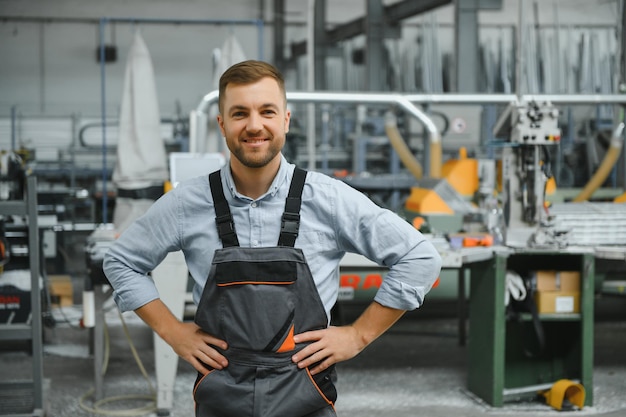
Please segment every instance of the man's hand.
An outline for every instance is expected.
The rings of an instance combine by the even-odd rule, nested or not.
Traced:
[[[138,316],[152,328],[180,357],[188,362],[199,372],[205,375],[208,371],[207,366],[217,369],[222,369],[228,365],[228,361],[215,347],[225,350],[228,348],[226,342],[204,332],[194,322],[182,322],[175,317],[160,299],[156,299],[135,310]]]
[[[332,326],[326,329],[302,333],[294,336],[295,343],[312,342],[292,357],[293,362],[297,364],[299,368],[304,368],[319,362],[314,368],[310,369],[310,373],[314,375],[325,370],[333,364],[353,358],[364,349],[366,345],[356,330],[353,326],[348,326],[336,327]]]
[[[292,361],[298,364],[299,369],[321,362],[309,371],[314,375],[326,369],[336,363],[353,358],[389,328],[403,315],[405,311],[386,307],[373,301],[351,326],[331,327],[323,330],[311,331],[295,335],[294,339],[296,343],[312,342],[293,356]]]
[[[206,333],[202,330],[194,322],[180,322],[168,331],[165,340],[181,358],[188,362],[200,373],[205,374],[209,371],[205,365],[207,365],[215,369],[222,369],[228,366],[228,360],[214,348],[217,347],[224,350],[228,347],[225,341],[217,338]]]

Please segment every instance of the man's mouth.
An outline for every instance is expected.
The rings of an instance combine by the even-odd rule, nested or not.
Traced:
[[[267,140],[266,138],[244,138],[243,140],[244,142],[253,144],[257,143],[261,143]]]

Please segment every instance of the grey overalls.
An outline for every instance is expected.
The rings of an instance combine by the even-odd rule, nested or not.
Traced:
[[[327,316],[302,251],[294,246],[299,229],[301,197],[307,171],[296,168],[292,180],[282,219],[281,231],[277,247],[245,248],[239,246],[231,213],[223,192],[220,173],[216,171],[209,176],[215,206],[217,227],[223,247],[215,252],[209,275],[198,305],[195,321],[204,331],[226,341],[230,348],[221,352],[230,362],[224,370],[211,369],[204,377],[200,373],[193,390],[197,417],[308,417],[335,416],[334,405],[337,394],[333,383],[334,367],[312,377],[307,369],[299,370],[290,357],[305,345],[295,345],[293,335],[306,331],[327,328]]]

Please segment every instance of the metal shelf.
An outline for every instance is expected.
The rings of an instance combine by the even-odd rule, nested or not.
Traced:
[[[27,203],[20,201],[5,201],[0,204],[0,215],[18,215],[22,216],[27,214]]]
[[[11,340],[29,340],[32,335],[32,326],[25,324],[11,324],[7,325],[3,324],[0,327],[0,340],[6,341]]]
[[[583,316],[579,313],[551,313],[549,314],[539,314],[538,317],[540,321],[580,321]],[[534,319],[530,313],[521,313],[518,318],[522,321],[531,321]]]
[[[1,416],[45,416],[43,385],[43,337],[40,282],[39,235],[37,220],[37,193],[36,178],[31,175],[26,177],[26,195],[24,201],[0,201],[0,215],[12,215],[27,216],[28,221],[29,259],[31,282],[30,298],[31,302],[31,323],[7,324],[0,325],[0,340],[19,340],[30,341],[32,356],[32,380],[26,381],[1,381],[0,386],[2,386],[3,410],[8,410],[11,414],[1,414]],[[23,400],[25,389],[33,399],[25,404]]]

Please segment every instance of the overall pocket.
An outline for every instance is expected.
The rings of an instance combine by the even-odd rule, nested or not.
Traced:
[[[334,368],[328,370],[324,373],[315,376],[311,376],[308,369],[298,369],[294,363],[286,366],[273,369],[261,376],[263,370],[257,370],[256,393],[255,402],[260,400],[261,404],[257,404],[256,409],[261,411],[261,416],[268,417],[301,416],[309,414],[329,406],[333,406],[336,399],[336,391],[330,378],[325,378],[333,372]],[[318,376],[320,381],[324,381],[323,388],[316,382]]]
[[[288,336],[293,326],[294,312],[298,300],[296,287],[297,275],[297,264],[290,261],[253,262],[249,261],[242,262],[234,261],[216,265],[216,284],[219,294],[219,318],[221,334],[232,347],[257,351],[276,351]]]
[[[193,397],[196,404],[196,417],[237,417],[253,415],[254,399],[254,384],[251,379],[244,378],[234,376],[228,371],[213,370],[203,376],[199,376],[195,384],[193,392]]]

